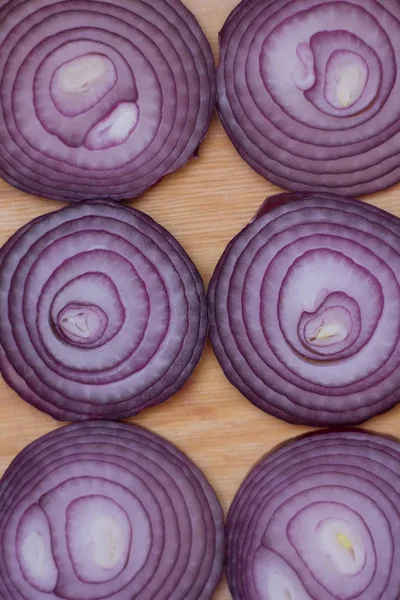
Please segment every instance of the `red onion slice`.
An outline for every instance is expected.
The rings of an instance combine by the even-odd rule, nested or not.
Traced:
[[[399,533],[400,529],[399,501],[400,444],[396,441],[364,432],[347,430],[336,432],[320,432],[298,438],[280,447],[262,459],[243,482],[230,508],[227,524],[227,573],[229,586],[235,600],[351,600],[397,600],[400,588],[400,574],[397,567],[400,557]]]
[[[183,249],[168,232],[143,213],[111,202],[93,201],[67,207],[34,220],[14,235],[0,252],[0,314],[0,368],[6,381],[27,401],[60,420],[78,420],[88,418],[123,418],[166,400],[178,390],[190,376],[202,353],[207,331],[206,299],[200,275]]]
[[[216,495],[204,475],[186,456],[164,439],[133,425],[97,421],[71,425],[44,436],[24,449],[11,464],[0,482],[0,596],[12,600],[27,598],[55,600],[131,600],[135,598],[142,600],[210,600],[221,575],[224,540],[223,514]]]
[[[331,1],[307,0],[242,0],[228,18],[220,34],[220,62],[217,78],[217,100],[219,114],[223,125],[239,153],[258,173],[278,185],[294,191],[318,191],[335,192],[347,196],[356,196],[381,190],[400,181],[400,108],[399,104],[400,82],[397,71],[400,54],[400,4],[395,0],[388,0],[384,3],[374,0]]]
[[[400,379],[400,219],[379,209],[357,201],[326,194],[309,195],[305,194],[278,194],[266,201],[252,222],[231,241],[219,262],[209,286],[209,314],[211,338],[216,355],[228,379],[255,405],[277,417],[291,422],[315,425],[356,424],[390,408],[399,401]]]
[[[111,3],[100,0],[76,0],[72,3],[64,1],[13,0],[0,3],[0,176],[19,189],[42,196],[70,202],[86,199],[108,198],[120,200],[138,196],[164,176],[180,168],[195,154],[207,131],[215,101],[215,72],[212,51],[197,21],[179,0],[116,0]]]

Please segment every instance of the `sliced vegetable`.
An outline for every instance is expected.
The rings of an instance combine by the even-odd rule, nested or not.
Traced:
[[[0,253],[0,368],[5,379],[25,400],[60,420],[76,420],[90,418],[124,418],[167,399],[177,391],[190,376],[202,353],[207,331],[206,299],[200,275],[183,249],[171,235],[144,213],[108,201],[92,201],[67,207],[34,220],[19,231],[9,240]]]
[[[109,198],[121,200],[138,196],[165,175],[183,166],[196,152],[206,133],[215,103],[215,72],[212,51],[197,21],[179,0],[131,0],[58,2],[54,0],[7,0],[0,3],[0,175],[12,185],[29,193],[70,202],[85,199]]]
[[[31,598],[38,600],[98,600],[105,598],[112,600],[152,599],[167,600],[209,600],[221,576],[224,539],[223,514],[216,495],[204,475],[187,457],[165,440],[136,426],[98,421],[67,426],[42,437],[22,451],[11,464],[0,483],[0,554],[0,596],[12,600]]]
[[[234,238],[219,261],[209,288],[210,335],[216,355],[228,379],[255,405],[277,417],[291,422],[315,425],[356,424],[390,408],[400,400],[400,220],[394,216],[361,202],[325,194],[304,194],[280,194],[267,199],[253,222]]]
[[[400,55],[400,4],[395,0],[388,0],[383,3],[376,0],[329,1],[309,0],[242,0],[228,18],[220,35],[220,64],[218,72],[218,105],[221,121],[240,155],[261,175],[284,188],[296,191],[318,191],[335,192],[347,196],[355,196],[381,190],[400,181],[400,80],[398,70]]]
[[[398,532],[400,527],[400,445],[398,441],[360,431],[325,431],[295,439],[264,457],[245,479],[236,495],[229,512],[227,524],[227,573],[229,586],[235,600],[398,600],[400,585],[399,559],[400,547]]]

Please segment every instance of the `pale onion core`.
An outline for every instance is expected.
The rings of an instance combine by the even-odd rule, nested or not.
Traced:
[[[111,62],[107,57],[93,54],[89,54],[77,58],[62,66],[55,72],[55,83],[62,91],[73,93],[87,93],[93,84],[102,80],[106,74],[107,68],[107,63]]]
[[[70,304],[61,310],[57,317],[57,326],[63,337],[71,343],[78,341],[81,343],[93,343],[99,340],[106,329],[108,321],[108,317],[101,308],[95,305],[88,305]]]

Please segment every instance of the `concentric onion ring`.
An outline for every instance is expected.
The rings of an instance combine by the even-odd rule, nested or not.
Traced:
[[[201,471],[184,455],[167,441],[136,426],[104,422],[91,422],[67,426],[44,436],[23,450],[11,464],[0,483],[0,554],[0,596],[9,600],[32,598],[36,600],[98,600],[105,598],[112,600],[183,600],[210,600],[222,570],[224,527],[222,511],[215,493]]]
[[[200,275],[182,248],[168,232],[143,213],[111,202],[94,201],[73,205],[32,221],[9,240],[0,253],[0,368],[5,379],[24,399],[58,419],[71,420],[102,418],[118,419],[132,415],[149,406],[161,403],[175,393],[190,376],[202,353],[207,331],[206,299]]]
[[[376,0],[327,1],[315,0],[242,0],[227,20],[220,36],[220,63],[217,80],[219,114],[224,127],[241,156],[261,175],[284,188],[296,191],[318,191],[335,192],[347,196],[356,196],[377,191],[397,183],[400,179],[400,81],[397,67],[400,57],[400,6],[397,0],[388,0],[383,3]]]
[[[137,196],[165,175],[179,168],[193,156],[205,135],[213,112],[215,97],[215,72],[211,49],[195,18],[179,0],[112,0],[77,0],[73,2],[49,0],[9,0],[0,4],[0,176],[16,187],[30,193],[71,202],[83,199],[110,198],[120,200]]]
[[[360,431],[318,432],[292,441],[263,458],[243,482],[230,508],[227,524],[228,582],[235,600],[398,600],[400,589],[399,559],[400,503],[400,444],[395,441]]]
[[[209,287],[209,313],[211,338],[216,355],[228,379],[256,406],[289,422],[317,425],[340,424],[356,424],[392,407],[400,398],[400,220],[390,214],[361,202],[321,193],[316,195],[282,194],[268,199],[255,220],[234,238],[219,261]]]

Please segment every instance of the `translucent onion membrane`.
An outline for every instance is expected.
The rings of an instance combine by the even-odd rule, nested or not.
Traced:
[[[72,205],[36,219],[21,229],[5,244],[0,255],[0,368],[5,379],[24,399],[60,420],[76,420],[90,418],[119,419],[136,413],[146,407],[161,403],[177,391],[190,376],[202,353],[207,331],[207,312],[205,295],[200,275],[181,246],[168,232],[143,213],[108,201],[94,201]]]
[[[133,425],[97,421],[67,426],[42,437],[22,451],[11,464],[0,483],[0,597],[10,600],[34,599],[39,600],[133,600],[211,600],[213,591],[221,576],[223,553],[224,531],[222,510],[215,493],[201,471],[184,455],[164,439]]]
[[[280,194],[267,199],[254,220],[232,240],[218,263],[209,288],[209,311],[211,338],[216,355],[228,379],[255,405],[277,417],[291,422],[315,425],[356,424],[392,407],[400,398],[400,219],[379,209],[357,201],[326,194],[309,195],[305,194]]]
[[[0,0],[0,176],[19,189],[38,195],[66,201],[102,198],[120,200],[137,196],[165,175],[179,168],[195,154],[207,130],[215,103],[215,72],[211,49],[195,18],[179,0],[112,0],[74,0]]]
[[[318,432],[292,441],[263,458],[243,482],[231,506],[227,521],[228,581],[234,600],[398,600],[400,593],[400,572],[398,567],[400,558],[400,444],[395,441],[360,431]]]
[[[218,74],[218,105],[222,123],[241,156],[260,174],[284,188],[296,191],[334,191],[346,196],[365,194],[391,186],[400,180],[400,80],[397,66],[400,59],[400,3],[396,0],[372,0],[330,1],[310,0],[243,0],[230,15],[220,35],[220,64]]]

